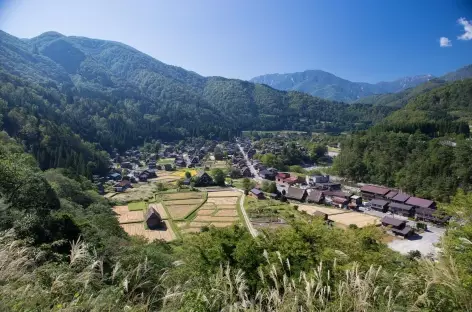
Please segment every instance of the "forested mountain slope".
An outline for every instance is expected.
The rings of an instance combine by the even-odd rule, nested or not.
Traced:
[[[339,174],[355,180],[399,187],[405,192],[442,201],[448,201],[459,187],[469,192],[472,188],[472,141],[468,138],[470,134],[469,126],[472,121],[472,78],[448,84],[429,91],[413,99],[403,108],[395,112],[367,131],[357,133],[349,137],[343,144],[342,150],[335,162],[335,167]]]
[[[139,143],[148,138],[174,139],[194,135],[225,138],[236,135],[242,130],[316,130],[339,131],[367,127],[387,114],[389,109],[346,105],[294,92],[282,92],[263,85],[258,85],[244,81],[214,77],[207,78],[174,66],[167,65],[121,43],[77,37],[66,37],[57,33],[50,32],[29,40],[21,40],[1,31],[2,70],[19,78],[2,75],[3,83],[11,83],[13,88],[23,84],[25,89],[36,89],[50,105],[58,108],[55,113],[68,122],[69,127],[88,141],[100,143],[105,149],[113,146],[121,148]],[[16,105],[23,105],[25,101],[17,101]],[[56,94],[53,99],[45,94]]]

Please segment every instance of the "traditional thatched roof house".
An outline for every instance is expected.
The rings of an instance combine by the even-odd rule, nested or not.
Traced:
[[[149,229],[157,229],[161,227],[162,227],[163,224],[162,219],[160,215],[154,208],[152,205],[150,205],[147,212],[146,213],[145,217],[145,221]]]
[[[289,187],[285,196],[286,196],[287,199],[297,200],[298,201],[303,201],[306,199],[307,193],[305,189],[302,189],[293,187]]]
[[[324,199],[324,197],[323,192],[322,192],[318,190],[312,190],[306,198],[307,202],[312,203],[317,203],[317,204],[321,203]]]
[[[199,171],[195,177],[195,185],[198,186],[208,186],[213,185],[213,180],[211,176],[206,172],[202,170],[200,171]]]

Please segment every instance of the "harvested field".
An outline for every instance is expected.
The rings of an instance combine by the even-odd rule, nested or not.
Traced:
[[[128,207],[129,206],[115,206],[112,208],[115,213],[120,214],[124,213],[129,212]]]
[[[160,215],[163,220],[168,219],[168,216],[166,211],[160,202],[155,204],[150,204],[149,207],[153,207]]]
[[[146,183],[141,183],[137,184],[133,184],[133,188],[130,188],[125,191],[126,192],[118,193],[114,196],[113,195],[113,200],[115,200],[123,202],[132,202],[141,201],[148,198],[153,198],[154,194],[155,188],[152,184]]]
[[[144,221],[144,215],[142,210],[140,211],[129,211],[127,206],[116,206],[112,209],[118,214],[118,220],[120,224],[125,223],[132,223],[137,222]]]
[[[239,197],[240,195],[240,193],[236,191],[217,191],[213,192],[208,192],[208,198],[225,197]]]
[[[138,235],[143,236],[150,241],[157,240],[163,239],[161,240],[170,241],[175,239],[175,235],[168,221],[165,221],[166,225],[166,230],[149,230],[145,229],[143,222],[135,223],[129,223],[121,225],[124,230],[130,235]]]
[[[236,209],[236,205],[218,205],[218,209],[220,210],[224,210],[227,209],[232,210]]]
[[[195,192],[179,192],[177,193],[161,194],[161,196],[163,199],[164,200],[174,200],[193,199],[197,199],[202,198],[203,193]]]
[[[194,221],[207,222],[230,222],[237,221],[240,219],[237,217],[224,217],[206,216],[197,216],[194,220]]]
[[[339,223],[345,226],[349,226],[350,224],[354,224],[358,226],[360,228],[365,227],[371,225],[379,225],[381,220],[377,217],[361,213],[355,212],[347,212],[347,213],[332,215],[329,216],[329,219],[337,223]]]
[[[334,215],[341,214],[350,213],[352,212],[348,210],[344,210],[333,208],[328,208],[323,206],[311,205],[299,205],[299,206],[298,210],[307,212],[308,214],[312,214],[316,211],[322,212],[328,215]]]
[[[183,228],[187,227],[188,223],[186,222],[174,222],[175,226],[176,224],[178,228]]]
[[[198,210],[197,215],[198,216],[205,216],[214,215],[212,214],[216,211],[215,209],[207,210],[209,209],[205,210],[200,210],[202,209]]]
[[[217,206],[224,205],[236,205],[238,201],[238,197],[224,197],[212,198],[208,197],[207,202],[216,204]]]
[[[202,228],[200,227],[206,226],[210,223],[207,222],[190,222],[189,225],[189,227],[197,227]]]
[[[176,181],[180,179],[178,176],[166,176],[162,177],[159,177],[155,179],[152,179],[158,182],[172,182]]]
[[[198,228],[185,228],[187,229],[183,229],[182,232],[185,233],[200,233],[200,230],[202,229]]]
[[[236,217],[238,216],[238,212],[235,210],[218,210],[214,216],[219,217]]]
[[[176,205],[172,206],[172,205],[166,207],[169,213],[173,219],[183,219],[188,215],[195,209],[195,205]]]
[[[196,199],[191,199],[173,200],[166,201],[163,203],[167,206],[186,205],[197,205],[201,203],[203,199],[199,198],[194,198]]]
[[[233,225],[233,223],[231,222],[213,222],[215,223],[211,223],[210,226],[221,227],[227,227]]]
[[[200,209],[201,210],[214,210],[218,207],[213,203],[209,203],[207,202],[201,206]]]

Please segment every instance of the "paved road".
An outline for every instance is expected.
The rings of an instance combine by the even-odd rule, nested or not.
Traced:
[[[253,237],[256,237],[258,234],[257,230],[254,228],[246,212],[244,205],[245,200],[245,196],[244,192],[238,189],[234,188],[236,190],[240,192],[242,192],[242,196],[240,200],[240,209],[247,227],[250,233]]]
[[[243,156],[246,161],[246,163],[252,174],[254,179],[257,180],[261,181],[263,180],[258,174],[256,170],[252,164],[246,153],[244,151],[240,144],[239,143],[237,144],[240,150],[243,155]]]

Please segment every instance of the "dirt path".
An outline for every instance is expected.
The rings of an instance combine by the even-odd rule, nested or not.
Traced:
[[[257,230],[254,228],[246,212],[244,205],[245,198],[246,196],[243,191],[239,190],[238,191],[242,192],[242,195],[240,199],[240,209],[247,227],[250,233],[253,237],[256,237],[258,234]]]

